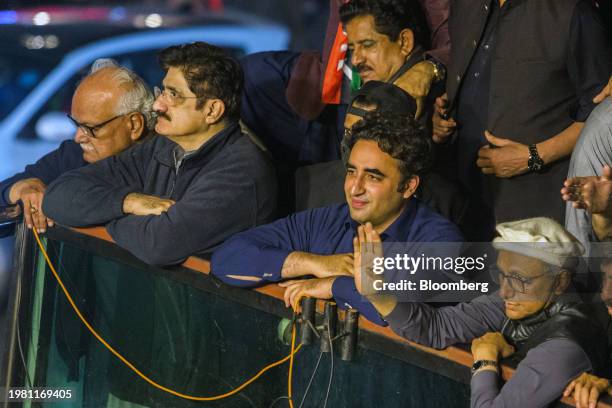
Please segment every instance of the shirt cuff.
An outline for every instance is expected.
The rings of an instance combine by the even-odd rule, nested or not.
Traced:
[[[264,253],[260,254],[261,258],[265,260],[265,265],[259,266],[255,269],[263,271],[262,277],[264,281],[277,282],[282,280],[281,272],[286,259],[292,251],[275,248],[266,248]]]

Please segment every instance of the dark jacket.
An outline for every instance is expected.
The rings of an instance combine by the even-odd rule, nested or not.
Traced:
[[[43,204],[44,213],[59,223],[77,227],[105,224],[109,233],[116,242],[147,263],[160,266],[180,263],[191,255],[209,251],[233,234],[272,220],[276,204],[276,183],[273,167],[263,152],[234,124],[217,134],[196,151],[175,165],[175,149],[179,146],[165,137],[156,137],[115,156],[83,168],[66,173],[48,187]],[[160,216],[145,216],[125,215],[122,210],[124,198],[131,193],[139,193],[176,200],[176,204]]]
[[[9,193],[12,186],[18,181],[30,178],[39,178],[45,185],[49,184],[62,174],[68,171],[85,166],[87,163],[83,158],[83,152],[79,145],[72,140],[68,140],[61,143],[57,149],[52,151],[41,158],[34,164],[27,165],[24,171],[0,182],[0,207],[6,206],[10,205],[9,200]]]
[[[591,5],[581,0],[514,0],[506,2],[499,12],[494,43],[490,58],[490,82],[487,101],[481,104],[489,109],[484,127],[496,136],[528,145],[542,142],[556,135],[574,123],[585,121],[594,106],[591,100],[607,83],[612,67],[612,55],[605,37],[605,31]],[[487,176],[490,194],[494,199],[496,222],[536,216],[550,216],[563,223],[563,203],[558,200],[558,190],[567,173],[568,159],[547,165],[542,174],[530,173],[508,179]],[[448,69],[447,92],[452,108],[462,103],[459,97],[475,53],[480,48],[485,28],[497,0],[452,0],[449,27],[452,44],[450,65]],[[475,163],[474,152],[462,151],[460,145],[457,155]],[[464,137],[460,129],[467,126],[459,116],[459,145]],[[517,205],[517,196],[522,196],[525,205]]]

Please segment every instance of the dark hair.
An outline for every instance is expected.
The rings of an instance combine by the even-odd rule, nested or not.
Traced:
[[[433,163],[433,148],[432,143],[425,129],[412,118],[385,112],[372,111],[366,114],[363,119],[353,125],[348,142],[349,150],[360,140],[368,140],[375,141],[380,149],[398,161],[402,179],[398,187],[398,192],[403,192],[409,179],[415,176],[424,176]]]
[[[401,31],[405,29],[409,29],[414,33],[415,44],[429,49],[429,32],[423,11],[416,0],[352,0],[341,6],[339,12],[341,21],[344,26],[353,19],[361,16],[372,15],[378,32],[387,36],[392,41],[396,41]]]
[[[240,104],[244,80],[242,68],[238,62],[225,54],[221,48],[204,42],[194,42],[194,43],[172,46],[161,51],[159,57],[160,66],[166,72],[171,66],[180,69],[183,74],[190,89],[198,98],[196,107],[200,109],[204,104],[207,98],[217,98],[223,101],[225,108],[224,117],[232,121],[240,119]]]

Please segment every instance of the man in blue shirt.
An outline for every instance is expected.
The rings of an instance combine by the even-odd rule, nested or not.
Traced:
[[[313,279],[300,279],[283,283],[287,288],[285,296],[286,304],[296,306],[302,295],[326,299],[333,297],[341,308],[352,307],[357,309],[370,320],[381,325],[385,324],[371,304],[363,300],[356,290],[353,277],[354,269],[353,241],[360,226],[369,225],[381,234],[383,241],[396,242],[455,242],[463,239],[457,227],[413,197],[421,178],[431,163],[431,145],[423,130],[413,119],[394,115],[371,112],[353,126],[348,143],[350,151],[344,185],[346,203],[301,212],[269,224],[240,233],[227,240],[213,255],[211,265],[212,274],[229,284],[245,287],[314,275]]]

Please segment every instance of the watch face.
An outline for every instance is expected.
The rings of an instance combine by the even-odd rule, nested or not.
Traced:
[[[530,157],[528,161],[528,166],[530,170],[535,172],[540,171],[541,171],[544,166],[543,165],[543,160],[537,158]]]

